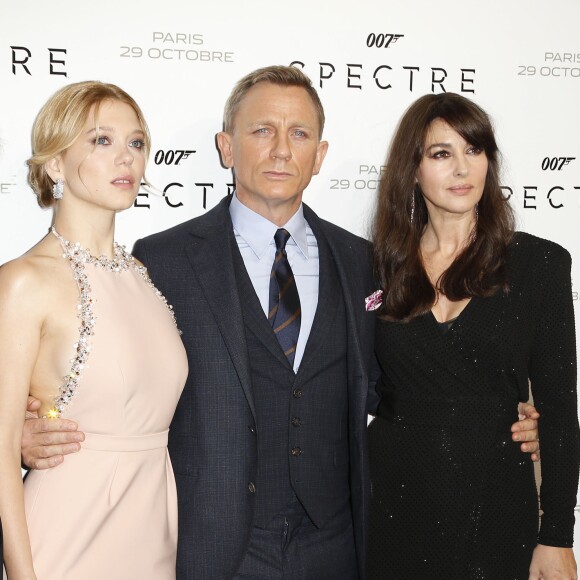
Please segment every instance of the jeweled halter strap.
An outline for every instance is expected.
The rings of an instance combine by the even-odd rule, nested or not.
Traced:
[[[73,244],[65,239],[52,227],[51,232],[59,240],[63,250],[63,258],[68,260],[79,289],[79,312],[78,316],[81,322],[79,329],[79,339],[75,346],[75,356],[72,361],[71,370],[64,378],[58,394],[54,399],[54,405],[44,417],[55,418],[59,417],[72,400],[78,388],[82,372],[90,352],[90,342],[88,337],[93,336],[96,322],[93,312],[93,301],[88,278],[84,271],[85,264],[92,264],[107,271],[114,273],[119,273],[132,268],[138,273],[166,306],[175,324],[176,322],[172,307],[149,278],[146,268],[136,263],[132,255],[125,251],[125,247],[114,243],[114,256],[111,260],[105,256],[97,258],[91,255],[89,250],[84,248],[78,243]]]

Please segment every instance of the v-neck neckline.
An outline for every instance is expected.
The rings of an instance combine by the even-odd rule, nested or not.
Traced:
[[[427,314],[432,321],[437,327],[439,332],[444,336],[448,334],[457,324],[461,320],[465,317],[465,313],[470,309],[477,297],[471,297],[470,299],[460,312],[454,317],[446,321],[441,322],[437,320],[431,308]],[[451,323],[449,327],[445,329],[441,326],[446,324]]]

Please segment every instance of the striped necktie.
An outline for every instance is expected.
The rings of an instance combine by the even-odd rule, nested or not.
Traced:
[[[269,293],[269,311],[268,318],[275,334],[289,362],[293,365],[300,328],[301,318],[301,309],[299,296],[294,276],[287,258],[285,247],[290,235],[286,229],[278,229],[274,236],[276,247],[276,253],[271,273]]]

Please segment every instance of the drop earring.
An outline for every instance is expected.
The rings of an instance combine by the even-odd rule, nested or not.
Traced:
[[[52,189],[52,193],[54,200],[58,200],[63,198],[64,188],[64,180],[60,178],[57,178],[56,182],[53,184]]]
[[[471,238],[473,243],[474,242],[475,242],[477,238],[477,233],[478,219],[479,213],[478,204],[476,204],[474,208],[474,217],[475,217]]]

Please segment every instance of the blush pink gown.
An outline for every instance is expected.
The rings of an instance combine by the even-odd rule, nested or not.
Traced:
[[[64,418],[74,419],[87,436],[80,452],[66,456],[63,464],[48,470],[30,472],[25,481],[25,503],[35,569],[38,580],[163,580],[175,578],[177,534],[177,501],[174,477],[167,449],[168,429],[188,373],[187,358],[176,325],[163,297],[153,287],[143,268],[138,268],[127,254],[128,268],[115,271],[116,264],[85,263],[81,268],[86,276],[84,283],[90,285],[85,297],[85,320],[93,330],[87,338],[89,350],[72,399],[62,412]],[[70,259],[72,244],[64,247]]]

